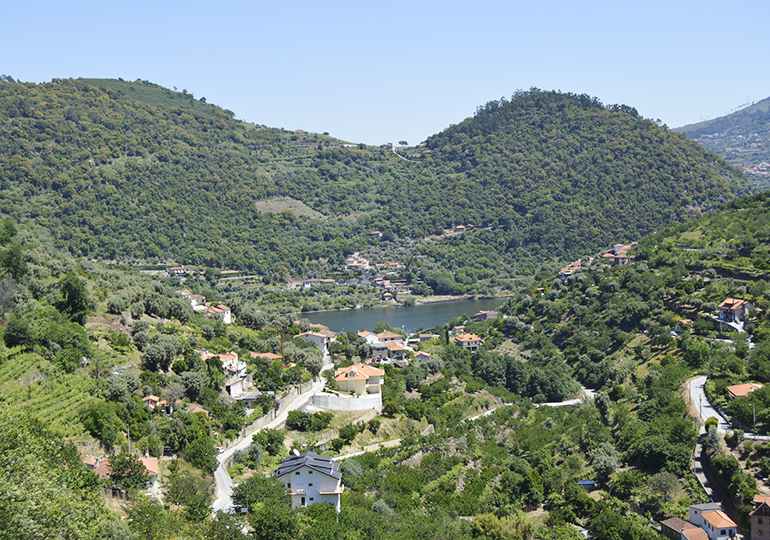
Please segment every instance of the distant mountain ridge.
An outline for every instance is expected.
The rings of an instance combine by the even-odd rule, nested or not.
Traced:
[[[233,112],[144,81],[62,79],[43,84],[0,81],[0,214],[47,229],[59,246],[86,257],[134,262],[166,262],[244,269],[277,277],[327,273],[342,266],[346,254],[369,249],[407,258],[414,254],[429,255],[424,265],[470,287],[481,280],[491,284],[522,271],[521,265],[568,257],[622,240],[628,241],[738,195],[747,187],[741,175],[723,160],[673,132],[639,117],[631,106],[604,107],[595,97],[532,90],[480,107],[473,117],[430,137],[423,146],[403,150],[409,162],[383,147],[353,146],[324,135],[281,130],[234,120]],[[296,200],[309,209],[297,216],[290,205],[283,211],[267,213],[259,200]],[[458,224],[475,225],[474,232],[426,243],[426,239]],[[369,233],[381,230],[382,239]]]
[[[748,107],[722,117],[673,129],[674,131],[686,134],[690,138],[699,142],[704,148],[719,155],[748,174],[756,188],[763,189],[770,187],[770,98],[766,98]]]

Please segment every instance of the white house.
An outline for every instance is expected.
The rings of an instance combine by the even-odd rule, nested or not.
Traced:
[[[292,503],[292,508],[303,507],[318,503],[324,503],[333,505],[336,511],[340,513],[340,497],[344,490],[339,469],[339,464],[327,457],[319,455],[313,451],[307,451],[297,455],[292,455],[283,459],[275,473],[276,478],[286,486],[287,492],[291,495]]]
[[[210,302],[203,312],[204,317],[211,318],[217,318],[221,319],[224,324],[232,324],[232,314],[230,308],[224,305],[213,305],[212,306]]]
[[[705,503],[707,504],[691,505],[689,508],[689,522],[700,527],[706,532],[710,540],[728,540],[734,538],[737,533],[737,525],[723,512],[719,503]]]

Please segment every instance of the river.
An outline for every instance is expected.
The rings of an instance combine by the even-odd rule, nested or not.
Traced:
[[[297,315],[302,318],[307,318],[313,323],[325,325],[335,332],[356,331],[363,329],[372,330],[377,323],[381,321],[387,322],[391,327],[399,327],[412,334],[419,329],[430,329],[438,325],[444,324],[453,318],[465,314],[469,316],[483,310],[496,310],[507,300],[503,299],[486,299],[484,300],[465,300],[431,303],[413,307],[393,306],[354,310],[330,311]]]

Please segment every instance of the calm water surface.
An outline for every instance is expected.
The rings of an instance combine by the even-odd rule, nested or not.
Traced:
[[[464,314],[471,316],[481,310],[496,310],[506,301],[502,299],[490,299],[488,300],[463,300],[428,304],[412,307],[393,306],[356,310],[333,311],[305,314],[299,314],[300,317],[307,318],[313,323],[327,325],[332,331],[341,332],[352,330],[357,331],[362,329],[371,330],[379,321],[385,321],[392,327],[400,327],[411,334],[420,328],[429,329],[441,324],[447,323],[450,319]]]

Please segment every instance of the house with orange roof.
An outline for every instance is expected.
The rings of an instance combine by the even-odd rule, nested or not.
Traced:
[[[229,307],[221,304],[213,305],[209,302],[206,307],[203,311],[203,316],[207,318],[216,318],[221,319],[224,324],[232,324],[232,313]]]
[[[483,344],[483,340],[478,336],[474,334],[467,333],[463,333],[458,335],[453,338],[456,345],[468,351],[473,352],[477,351],[482,344]]]
[[[203,413],[207,416],[209,416],[209,411],[203,408],[198,405],[194,405],[190,407],[189,407],[187,411],[190,414]]]
[[[754,305],[746,300],[730,298],[726,298],[719,306],[719,319],[728,322],[744,322],[750,310],[754,309]]]
[[[720,503],[704,503],[706,504],[691,505],[689,508],[689,522],[698,526],[705,531],[708,536],[709,540],[728,540],[734,538],[737,533],[737,524],[728,517],[721,508]]]
[[[280,355],[270,352],[261,353],[249,352],[250,358],[255,359],[261,358],[271,362],[274,360],[280,360],[284,361],[284,357]]]
[[[415,355],[415,360],[422,361],[426,361],[430,360],[431,356],[430,353],[423,351],[416,351],[414,357]]]
[[[158,457],[144,456],[139,456],[139,460],[145,468],[145,474],[150,478],[145,487],[150,488],[154,487],[159,473],[159,468]],[[110,476],[111,468],[109,460],[101,461],[97,459],[96,461],[84,461],[87,467],[91,470],[101,479],[108,479]]]
[[[376,335],[379,341],[385,343],[391,342],[395,342],[402,343],[403,341],[403,336],[399,334],[392,332],[388,331],[384,331]]]
[[[750,393],[763,388],[763,385],[758,383],[745,383],[742,384],[727,386],[728,395],[731,400],[740,397],[747,397]]]
[[[354,365],[338,369],[335,373],[335,380],[337,384],[337,389],[342,392],[353,392],[357,395],[370,394],[380,394],[384,381],[384,370],[360,363]]]

